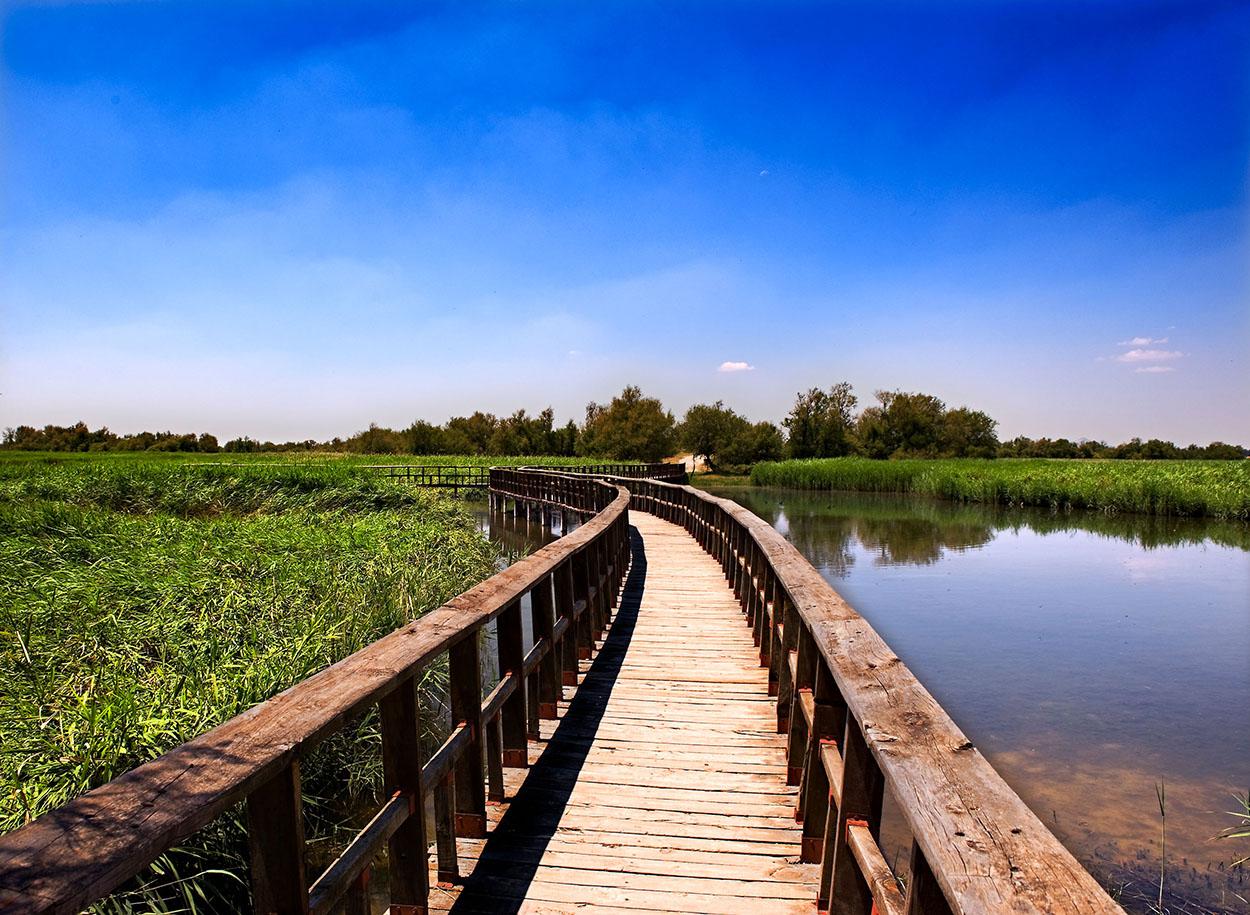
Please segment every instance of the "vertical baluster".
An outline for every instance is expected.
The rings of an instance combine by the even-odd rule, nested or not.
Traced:
[[[539,740],[541,736],[539,710],[538,712],[540,675],[539,669],[535,669],[525,679],[526,697],[526,735],[528,740]]]
[[[466,724],[469,729],[469,742],[454,765],[455,805],[455,835],[471,838],[484,838],[486,831],[485,804],[485,788],[482,770],[483,731],[481,713],[481,701],[482,697],[478,629],[465,634],[450,648],[449,695],[453,725]]]
[[[807,761],[805,765],[801,803],[803,815],[802,861],[810,863],[821,862],[826,831],[826,819],[830,813],[830,783],[820,755],[822,745],[844,734],[847,720],[847,707],[823,659],[817,659],[816,677],[813,690],[814,706],[813,720],[807,743]]]
[[[607,591],[607,600],[610,611],[615,611],[618,606],[619,596],[620,573],[621,567],[619,560],[619,554],[616,548],[616,528],[613,524],[605,532],[602,538],[602,553],[604,558],[605,578],[605,587]]]
[[[580,660],[590,659],[594,643],[591,618],[592,614],[589,596],[589,575],[587,563],[586,551],[582,550],[571,559],[574,576],[574,587],[575,599],[584,605],[576,619],[577,639],[577,655]]]
[[[560,644],[562,685],[577,687],[578,668],[577,639],[578,635],[576,621],[574,617],[574,596],[573,563],[567,560],[556,571],[554,575],[557,592],[559,614],[568,621]]]
[[[786,596],[781,608],[782,644],[779,654],[779,683],[777,709],[778,733],[788,733],[791,715],[793,711],[792,704],[794,692],[794,685],[789,661],[793,652],[797,651],[799,632],[802,628],[802,622],[797,608]]]
[[[437,881],[440,886],[449,887],[455,884],[459,879],[456,839],[456,789],[454,772],[448,772],[434,790],[434,807],[437,861]]]
[[[758,577],[757,573],[758,567],[754,541],[748,534],[745,545],[745,555],[747,559],[747,571],[742,599],[743,610],[746,618],[747,625],[751,628],[753,640],[755,640],[758,620]]]
[[[918,843],[913,840],[910,859],[910,875],[908,883],[904,909],[907,915],[949,915],[952,911]]]
[[[304,858],[304,836],[302,816],[299,765],[298,761],[293,761],[248,796],[248,830],[254,910],[263,915],[295,915],[308,912],[308,897]]]
[[[497,635],[500,678],[512,674],[517,680],[516,687],[501,708],[503,761],[505,767],[524,768],[528,766],[527,753],[527,690],[522,668],[524,651],[520,600],[508,604],[497,618]]]
[[[843,746],[843,779],[841,791],[841,804],[836,816],[828,817],[818,906],[838,915],[870,915],[873,905],[871,890],[860,870],[847,843],[846,829],[848,820],[859,820],[867,823],[873,837],[879,839],[884,779],[856,721],[848,715]]]
[[[604,615],[604,582],[599,561],[599,541],[594,541],[581,552],[586,558],[586,577],[595,593],[591,600],[592,609],[590,618],[596,646],[603,639],[606,622]]]
[[[344,898],[342,912],[346,915],[371,915],[371,903],[368,889],[372,873],[372,864],[366,866],[350,885]],[[393,915],[417,915],[418,911],[423,914],[427,909],[424,905],[419,907],[413,906],[392,906],[389,911]]]
[[[760,601],[754,633],[755,643],[759,650],[758,654],[760,667],[768,669],[771,646],[769,635],[775,576],[770,565],[761,561],[760,592]]]
[[[807,748],[808,726],[800,704],[802,694],[811,692],[814,680],[815,668],[812,639],[805,627],[799,626],[797,634],[797,662],[794,681],[792,685],[789,721],[787,785],[797,785],[801,783]],[[802,815],[802,796],[800,793],[796,814],[800,822]]]
[[[773,575],[768,639],[769,647],[769,657],[768,696],[781,696],[782,673],[786,655],[783,638],[783,620],[788,600],[779,577]]]
[[[429,865],[421,777],[420,731],[415,679],[409,677],[379,703],[380,713],[385,791],[387,795],[398,792],[408,798],[409,816],[389,840],[390,884],[391,911],[397,915],[418,915],[428,904]],[[367,901],[367,883],[363,891]]]
[[[483,722],[486,736],[487,798],[488,805],[502,804],[505,799],[505,790],[502,755],[503,755],[501,722],[500,714],[496,714],[491,720]]]
[[[554,599],[555,575],[549,575],[540,582],[531,593],[531,616],[535,643],[545,639],[549,648],[538,665],[538,691],[536,711],[540,718],[554,721],[558,716],[558,703],[563,697],[561,682],[561,655],[554,643],[555,603]]]

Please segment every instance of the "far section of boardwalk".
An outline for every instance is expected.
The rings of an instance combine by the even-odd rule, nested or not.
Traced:
[[[508,769],[507,803],[493,808],[487,840],[459,840],[464,886],[432,891],[431,910],[473,913],[552,912],[813,913],[817,895],[818,865],[799,864],[800,832],[794,820],[795,792],[785,784],[785,738],[775,732],[775,703],[767,697],[767,679],[739,607],[718,566],[683,529],[643,513],[631,512],[633,559],[619,609],[594,659],[583,663],[583,677],[557,721],[543,722],[542,741],[531,745],[530,771]]]

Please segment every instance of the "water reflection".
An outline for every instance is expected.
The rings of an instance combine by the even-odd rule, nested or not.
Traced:
[[[948,552],[980,548],[991,541],[997,531],[1032,531],[1041,534],[1081,531],[1100,537],[1125,541],[1149,550],[1161,547],[1212,544],[1250,550],[1250,527],[1244,523],[1029,509],[947,503],[931,499],[860,493],[825,493],[735,486],[709,489],[718,496],[734,499],[776,527],[814,564],[824,566],[835,575],[845,574],[860,552],[867,552],[881,565],[937,563]],[[856,542],[863,550],[850,549]]]
[[[1161,779],[1168,784],[1168,882],[1171,911],[1250,911],[1237,895],[1250,897],[1246,872],[1227,870],[1236,849],[1210,838],[1229,823],[1230,792],[1250,786],[1250,524],[966,506],[902,497],[725,487],[715,493],[738,501],[781,531],[876,628],[1022,796],[1084,863],[1109,884],[1125,885],[1128,908],[1141,911],[1157,891],[1160,825],[1154,787]]]

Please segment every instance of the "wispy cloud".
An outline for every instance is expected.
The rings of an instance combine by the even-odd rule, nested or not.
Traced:
[[[1159,365],[1150,365],[1134,369],[1136,373],[1145,373],[1154,374],[1175,372],[1175,366]]]
[[[725,361],[719,367],[717,371],[721,373],[735,373],[752,371],[756,368],[747,362],[741,361]]]
[[[1168,337],[1158,338],[1153,338],[1145,336],[1137,336],[1125,341],[1121,341],[1116,345],[1123,346],[1141,347],[1153,345],[1160,345],[1168,343]]]
[[[1134,348],[1114,357],[1115,361],[1123,363],[1154,363],[1174,361],[1181,358],[1184,354],[1178,351],[1142,348]]]

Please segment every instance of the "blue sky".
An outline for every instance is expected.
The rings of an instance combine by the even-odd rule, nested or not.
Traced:
[[[754,418],[781,419],[798,390],[848,379],[864,401],[878,388],[923,390],[996,416],[1002,435],[1250,441],[1246,179],[1250,132],[1250,9],[1240,4],[998,3],[386,4],[172,3],[7,5],[3,14],[0,254],[0,424],[85,421],[122,431],[168,427],[278,438],[321,437],[472,410],[554,407],[563,419],[635,382],[680,413],[690,403],[721,398]]]

